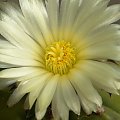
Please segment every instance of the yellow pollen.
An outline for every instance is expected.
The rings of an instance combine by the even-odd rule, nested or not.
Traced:
[[[69,42],[61,41],[57,42],[56,42],[49,46],[46,50],[45,58],[46,64],[46,69],[49,71],[55,73],[53,74],[58,74],[62,75],[68,73],[70,68],[72,68],[76,61],[76,57],[74,48],[73,48]]]

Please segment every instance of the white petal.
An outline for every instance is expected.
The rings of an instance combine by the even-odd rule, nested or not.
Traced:
[[[81,69],[82,68],[82,70],[86,76],[88,76],[96,86],[107,91],[108,92],[118,94],[118,93],[115,83],[116,85],[116,80],[114,79],[117,79],[119,75],[117,71],[116,73],[116,70],[112,68],[112,67],[105,63],[94,61],[88,60],[90,61],[86,61],[83,66],[81,66],[81,68],[80,67],[78,64],[76,67],[79,66],[79,69]]]
[[[102,101],[101,97],[91,83],[89,79],[82,74],[79,70],[75,69],[71,70],[69,74],[69,78],[71,81],[71,82],[75,88],[78,93],[78,94],[82,94],[85,98],[98,105],[99,106],[101,106],[102,102]]]
[[[60,120],[60,116],[58,111],[57,106],[58,103],[57,103],[55,98],[53,98],[52,103],[52,113],[55,120]]]
[[[86,34],[88,35],[83,34],[78,32],[71,42],[74,43],[74,44],[77,48],[81,50],[96,44],[102,44],[100,43],[108,44],[112,43],[110,44],[116,44],[115,41],[116,43],[119,39],[119,35],[118,28],[117,29],[116,25],[106,25],[108,26],[103,26],[94,30],[88,31],[90,32]]]
[[[61,13],[64,15],[60,17],[63,17],[64,20],[62,21],[66,21],[66,27],[70,25],[71,26],[74,24],[76,16],[80,13],[78,11],[81,6],[80,5],[82,4],[82,0],[63,0],[61,4],[62,4],[61,7],[63,4],[63,7],[66,1],[70,2],[68,3],[67,3],[65,7],[66,7],[67,10],[66,11],[62,11],[66,8],[61,8]],[[67,12],[66,14],[64,13]]]
[[[57,90],[54,96],[52,103],[52,110],[54,118],[59,120],[61,118],[63,120],[69,120],[69,110],[65,103],[64,99],[63,98],[62,91],[61,90],[60,83],[58,83]]]
[[[53,98],[53,96],[55,92],[59,78],[61,76],[58,75],[53,76],[50,80],[49,78],[48,84],[47,82],[46,85],[40,95],[38,99],[38,103],[40,108],[40,111],[42,111],[48,107],[51,102]]]
[[[0,62],[0,68],[8,68],[19,67],[19,66],[6,63],[2,62]]]
[[[63,76],[61,82],[61,87],[64,98],[65,101],[70,110],[71,110],[77,114],[80,115],[80,107],[81,109],[80,104],[78,97],[75,92],[75,91],[72,86],[67,77],[65,76]]]
[[[18,78],[17,77],[17,81],[20,81],[18,82],[23,81],[27,81],[31,79],[32,78],[34,78],[41,75],[42,74],[49,72],[41,68],[37,68],[39,69],[35,69],[37,70],[35,71],[31,74],[28,74],[22,77]]]
[[[74,30],[75,28],[77,33],[78,29],[82,32],[85,33],[89,33],[87,32],[92,30],[90,29],[92,29],[98,25],[99,22],[100,24],[100,18],[103,12],[107,6],[109,2],[109,0],[99,0],[101,1],[95,0],[91,0],[93,1],[87,0],[83,0],[81,4],[81,6],[79,10],[80,10],[78,16],[76,20],[75,25],[73,28]]]
[[[111,62],[108,63],[108,64],[110,68],[111,66],[114,71],[115,74],[116,72],[115,78],[116,76],[117,81],[120,81],[119,77],[120,79],[120,70],[119,63],[117,64],[115,64]],[[117,63],[117,62],[116,61],[116,63]],[[113,72],[112,71],[112,73],[113,73]]]
[[[59,17],[60,15],[59,20],[59,25],[60,23],[59,28],[60,29],[59,36],[59,40],[65,39],[64,36],[65,35],[67,35],[63,32],[68,31],[65,29],[67,29],[65,25],[66,23],[66,17],[68,12],[68,8],[69,6],[70,0],[63,0],[61,2],[60,9],[60,13]]]
[[[59,38],[57,38],[58,30],[57,32],[58,28],[58,23],[59,17],[58,19],[59,15],[58,12],[59,14],[59,0],[51,0],[53,1],[49,0],[48,1],[48,3],[46,4],[48,16],[49,16],[49,23],[52,30],[52,32],[56,40]]]
[[[25,105],[25,109],[31,109],[33,105],[35,102],[35,101],[38,97],[44,86],[46,80],[44,81],[38,86],[37,85],[35,90],[34,88],[32,91],[31,90],[26,100]],[[41,75],[45,73],[45,71],[44,70],[40,70],[40,68],[38,73],[36,72],[33,73],[25,76],[21,78],[18,79],[18,81],[25,81],[23,82],[30,80],[34,79],[34,81],[36,77],[41,76],[43,76]]]
[[[91,46],[90,46],[82,51],[84,53],[85,53],[86,58],[84,59],[107,59],[118,60],[116,61],[120,60],[120,57],[118,53],[119,53],[119,48],[115,45],[113,44],[115,43],[110,43],[110,41],[107,45],[107,46],[106,48],[106,44],[104,41],[103,43],[95,44]],[[80,52],[80,56],[81,58],[81,54]]]
[[[70,32],[68,31],[71,31],[71,25],[72,27],[75,21],[75,19],[78,13],[78,10],[82,1],[83,0],[62,0],[61,2],[60,9],[59,22],[60,26],[59,24],[60,30],[59,37],[60,41],[62,39],[66,40],[70,39]]]
[[[11,44],[7,41],[2,39],[0,39],[0,49],[13,48],[15,48],[15,46]]]
[[[20,5],[23,13],[25,17],[27,20],[28,22],[29,20],[29,24],[26,23],[28,28],[29,28],[30,33],[33,35],[33,36],[43,48],[46,46],[46,42],[45,41],[48,40],[47,42],[48,42],[52,39],[50,38],[51,36],[48,25],[47,25],[48,23],[47,22],[48,16],[47,16],[45,7],[43,1],[39,1],[39,0],[32,1],[26,0],[27,1],[22,0],[18,0],[20,1]],[[34,27],[33,25],[34,23]]]
[[[43,67],[43,64],[38,61],[37,61],[30,59],[17,58],[5,55],[0,54],[0,61],[4,63],[15,65],[20,66],[39,66]]]
[[[40,69],[37,69],[33,67],[21,67],[19,68],[13,68],[2,70],[0,73],[0,78],[11,78],[24,76],[28,74],[32,73],[39,70]]]
[[[29,101],[29,109],[31,109],[35,101],[38,97],[40,93],[43,88],[42,84],[41,83],[40,87],[39,87],[35,89],[29,93],[29,99],[28,97]]]
[[[45,83],[46,83],[47,80],[53,76],[53,74],[49,73],[41,73],[41,75],[34,77],[25,81],[22,81],[19,85],[17,89],[18,89],[18,92],[22,94],[23,93],[27,93],[32,91],[36,89],[36,87],[42,88],[41,87],[43,88]]]
[[[105,19],[102,25],[109,24],[113,23],[119,20],[120,18],[120,5],[118,4],[110,6],[106,9],[105,14],[105,18],[103,15],[104,20]]]
[[[20,94],[16,88],[15,90],[10,97],[7,103],[9,107],[10,107],[19,102],[20,100],[26,93],[21,94],[21,92]]]
[[[85,98],[80,94],[79,96],[80,96],[81,103],[82,107],[84,110],[88,115],[92,113],[93,112],[97,112],[97,105],[94,103],[90,101]]]
[[[33,31],[33,27],[35,26],[30,26],[32,25],[28,22],[29,21],[25,19],[22,13],[22,11],[20,11],[19,13],[18,8],[14,8],[17,6],[13,6],[9,4],[5,5],[7,6],[3,5],[2,6],[3,11],[7,12],[5,13],[1,13],[2,21],[6,22],[8,24],[12,24],[18,26],[30,36],[33,38],[35,38],[34,40],[35,40],[39,43],[39,40],[43,40],[41,39],[43,39],[40,32],[38,33],[40,34],[36,33],[39,32],[34,30],[34,33]],[[39,39],[38,41],[38,38],[37,39],[36,36],[39,37]],[[40,47],[41,49],[41,45],[40,43]],[[4,8],[9,7],[6,9]],[[33,36],[36,35],[35,37]]]
[[[12,22],[18,23],[16,24],[18,25],[27,33],[28,33],[27,28],[25,26],[25,20],[22,14],[22,12],[16,3],[11,2],[7,1],[9,2],[2,2],[0,5],[0,7],[2,11],[1,14],[2,12],[1,17],[1,19],[6,22],[10,24]]]
[[[38,120],[42,120],[42,119],[44,116],[47,110],[46,108],[44,111],[40,111],[40,108],[38,104],[38,102],[37,100],[35,107],[35,115],[37,119]]]
[[[89,33],[91,34],[88,34],[88,39],[90,44],[91,41],[92,44],[90,45],[94,44],[93,45],[97,43],[105,42],[109,41],[107,42],[111,42],[115,43],[117,39],[118,41],[119,37],[119,31],[118,27],[114,24],[110,25],[103,26],[94,30]],[[106,35],[107,33],[107,37]]]
[[[33,13],[34,16],[38,24],[44,39],[45,39],[46,44],[50,44],[48,43],[53,42],[53,38],[52,33],[50,29],[49,23],[48,20],[49,22],[49,17],[47,11],[43,2],[44,1],[35,0],[37,1],[32,1],[33,3],[32,7],[33,5],[33,9],[36,14]],[[54,25],[55,23],[55,18],[54,20]]]
[[[42,75],[36,78],[37,79],[32,78],[32,80],[27,82],[21,82],[20,84],[13,93],[10,97],[8,101],[8,105],[11,106],[17,103],[17,101],[18,103],[20,99],[27,93],[31,91],[37,87],[42,87],[42,89],[45,83],[47,79],[48,80],[49,77],[50,79],[51,74],[45,74],[43,75]]]
[[[41,57],[39,54],[35,54],[34,52],[28,50],[15,48],[10,49],[12,48],[1,49],[0,47],[0,54],[6,55],[18,58],[29,59],[33,59],[43,62],[42,55],[43,57],[42,52],[41,50]]]
[[[0,21],[0,32],[2,36],[3,36],[10,42],[19,48],[25,48],[31,50],[31,49],[39,53],[39,48],[40,48],[38,44],[30,37],[18,26],[15,24],[11,22],[11,24],[5,23],[7,22]]]

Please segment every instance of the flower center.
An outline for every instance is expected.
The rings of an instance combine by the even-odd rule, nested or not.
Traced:
[[[57,42],[56,42],[49,46],[46,50],[45,58],[46,64],[46,69],[49,71],[54,73],[55,74],[60,74],[62,75],[68,73],[69,69],[72,68],[76,61],[75,49],[73,48],[69,42],[61,41]]]

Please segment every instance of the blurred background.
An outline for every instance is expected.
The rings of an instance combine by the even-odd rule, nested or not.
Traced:
[[[34,106],[33,109],[30,111],[25,111],[23,107],[24,106],[24,102],[23,102],[25,99],[25,97],[16,105],[11,108],[8,108],[6,104],[7,104],[7,101],[9,97],[12,92],[12,89],[11,91],[7,90],[3,90],[5,91],[0,91],[0,120],[35,120],[34,115]],[[116,104],[115,106],[114,103],[118,103],[119,102],[120,104],[120,96],[118,99],[118,96],[114,96],[111,98],[107,95],[109,94],[103,93],[102,92],[103,96],[107,96],[108,97],[104,97],[104,101],[105,105],[110,106],[108,107],[113,107],[113,105],[116,111],[117,108],[117,112],[120,113],[120,105],[118,105]],[[79,119],[82,120],[89,120],[87,119],[92,120],[99,120],[99,118],[96,117],[96,118],[86,116],[85,114],[82,118]],[[19,3],[18,0],[0,0],[0,2],[4,2],[2,1],[6,2],[8,1],[10,2],[14,2],[18,4]],[[111,0],[110,2],[110,6],[111,4],[120,3],[120,0]],[[76,120],[79,118],[74,115],[71,115],[73,116],[69,119],[72,120]],[[110,120],[120,120],[120,117],[119,119],[114,118],[112,119]],[[111,105],[109,105],[107,104],[109,100],[110,103],[111,101]],[[43,119],[46,120],[50,120],[49,118],[45,118],[47,119]],[[101,116],[100,119],[101,120],[102,118]],[[120,23],[120,21],[117,22]],[[112,113],[111,116],[113,116]],[[114,115],[117,116],[117,114]],[[104,117],[103,120],[105,120]]]

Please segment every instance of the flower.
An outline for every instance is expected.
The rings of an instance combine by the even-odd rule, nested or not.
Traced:
[[[17,87],[11,96],[8,101],[8,105],[11,106],[18,102],[24,95],[28,93],[28,96],[25,102],[25,108],[30,110],[36,100],[35,110],[36,118],[40,120],[43,118],[49,105],[52,104],[52,112],[55,120],[68,120],[70,110],[79,115],[82,107],[87,114],[91,114],[93,112],[103,112],[102,103],[102,99],[97,90],[98,88],[110,93],[119,94],[118,90],[120,89],[120,69],[118,64],[120,59],[119,51],[120,27],[119,25],[113,23],[120,19],[120,4],[108,6],[109,0],[43,0],[19,0],[20,8],[14,4],[4,3],[0,4],[1,9],[0,32],[3,37],[0,41],[0,67],[4,69],[0,73],[0,88],[6,87],[16,82]]]

